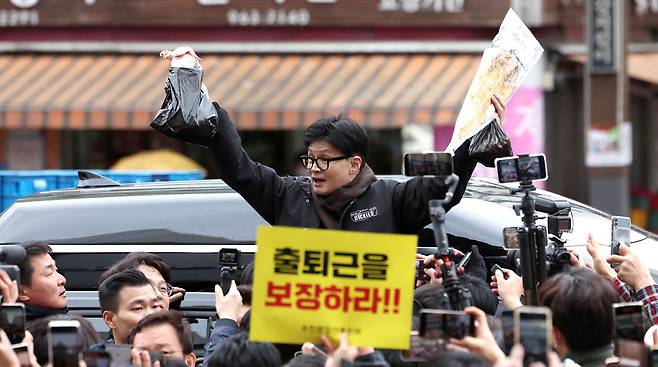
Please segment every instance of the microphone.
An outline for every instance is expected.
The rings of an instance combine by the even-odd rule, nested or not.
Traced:
[[[23,261],[26,256],[26,252],[24,247],[20,245],[10,245],[8,246],[0,246],[0,262],[4,263],[13,264],[17,264]]]

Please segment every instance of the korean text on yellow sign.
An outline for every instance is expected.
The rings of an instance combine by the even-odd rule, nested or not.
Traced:
[[[417,241],[417,236],[281,227],[259,227],[257,238],[258,248],[256,252],[250,333],[252,340],[282,343],[302,343],[306,341],[318,342],[322,334],[336,340],[341,332],[347,332],[351,345],[398,349],[408,349],[412,313],[415,253]]]

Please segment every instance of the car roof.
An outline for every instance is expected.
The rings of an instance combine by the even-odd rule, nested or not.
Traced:
[[[137,244],[156,243],[161,245],[186,243],[191,244],[253,245],[255,234],[254,227],[268,224],[233,190],[220,180],[165,182],[130,184],[112,187],[56,190],[19,199],[0,216],[0,243],[21,242],[31,237],[35,240],[47,240],[53,244],[122,244]]]

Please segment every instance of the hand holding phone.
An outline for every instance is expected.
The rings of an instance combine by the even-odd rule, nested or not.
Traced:
[[[617,303],[613,304],[613,310],[615,333],[614,331],[615,339],[620,339],[631,340],[640,342],[644,342],[643,313],[643,306],[642,302],[631,302],[627,303]]]
[[[49,358],[50,367],[64,367],[77,366],[80,364],[82,348],[79,332],[80,324],[77,320],[53,320],[48,323],[48,330],[47,334]]]
[[[515,332],[514,331],[515,342],[523,345],[525,353],[524,356],[524,365],[528,365],[534,362],[541,362],[547,365],[548,355],[550,348],[549,326],[552,322],[550,309],[546,307],[520,307],[514,310]]]
[[[515,329],[514,312],[513,310],[504,310],[501,315],[501,319],[503,338],[503,342],[502,349],[505,354],[509,355],[514,344],[514,333]]]
[[[619,248],[622,242],[626,245],[630,245],[631,227],[631,220],[629,217],[617,216],[612,216],[611,221],[611,255],[619,255]],[[619,264],[615,263],[611,263],[611,267],[615,267]]]
[[[29,351],[28,344],[27,344],[19,343],[21,344],[16,344],[12,345],[12,349],[17,356],[19,361],[20,367],[32,367],[32,365]]]
[[[2,303],[15,303],[17,300],[20,287],[20,271],[17,265],[0,265],[0,295],[2,295]],[[14,285],[14,281],[16,282]]]
[[[423,259],[418,259],[416,262],[416,280],[419,281],[428,281],[430,280],[430,276],[426,273],[425,274],[425,269],[427,269],[427,267]]]
[[[4,304],[0,305],[0,328],[5,331],[11,344],[16,344],[21,343],[25,336],[25,325],[26,321],[25,312],[25,306],[21,303],[16,303],[12,304]]]
[[[420,327],[419,332],[420,336],[428,338],[436,338],[448,340],[451,338],[458,339],[462,339],[467,336],[475,336],[475,323],[472,316],[461,311],[444,310],[434,309],[423,309],[420,313]]]
[[[465,267],[469,262],[471,258],[472,254],[472,252],[468,252],[463,256],[457,264],[456,267],[456,269],[458,269],[462,267]]]

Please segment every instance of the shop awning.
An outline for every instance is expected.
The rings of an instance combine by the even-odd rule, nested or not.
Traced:
[[[407,123],[434,124],[441,125],[453,123],[479,63],[480,54],[353,54],[347,55],[325,54],[279,54],[275,55],[237,54],[233,55],[203,55],[204,79],[212,97],[229,110],[239,129],[290,129],[303,128],[321,116],[343,113],[371,128],[399,127]],[[45,129],[148,129],[148,124],[162,103],[164,82],[168,72],[168,63],[153,55],[27,54],[0,55],[0,127]]]
[[[627,67],[628,75],[632,78],[655,84],[658,84],[658,75],[656,72],[656,65],[658,65],[658,53],[654,52],[644,53],[646,52],[636,52],[627,54]],[[580,54],[568,55],[568,59],[584,64],[586,61],[586,55]]]

